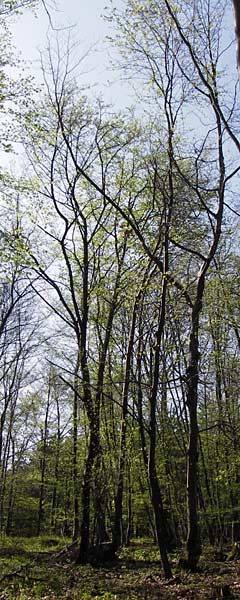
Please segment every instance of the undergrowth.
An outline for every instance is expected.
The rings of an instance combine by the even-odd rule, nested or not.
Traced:
[[[68,543],[61,538],[44,536],[36,538],[16,538],[0,537],[0,600],[161,600],[167,600],[190,599],[195,600],[240,599],[240,561],[222,562],[213,560],[211,551],[205,551],[201,566],[201,572],[194,575],[179,569],[177,554],[171,556],[174,578],[169,581],[164,581],[158,550],[149,540],[134,540],[130,546],[122,549],[117,562],[96,567],[90,565],[78,566],[72,563],[67,551],[58,552]]]

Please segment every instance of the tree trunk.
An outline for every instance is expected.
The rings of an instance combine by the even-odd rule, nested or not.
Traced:
[[[10,433],[11,441],[12,456],[11,463],[11,478],[9,494],[8,499],[8,508],[7,513],[6,530],[6,534],[8,537],[11,533],[12,526],[13,512],[14,502],[15,480],[15,443],[13,438],[11,434]]]
[[[237,67],[239,75],[240,77],[240,0],[232,0],[234,16],[235,28],[236,41],[237,45],[236,52],[236,57]]]
[[[187,456],[187,499],[188,521],[188,531],[187,542],[188,562],[189,566],[192,570],[196,569],[201,553],[201,543],[198,523],[197,502],[197,473],[198,451],[198,433],[197,410],[198,388],[199,354],[199,314],[201,310],[204,285],[204,281],[202,281],[202,285],[192,310],[191,330],[189,344],[189,358],[187,370],[187,404],[189,416],[189,440]]]
[[[99,452],[96,458],[95,463],[95,473],[94,482],[95,486],[94,493],[94,515],[95,533],[94,538],[96,546],[99,546],[103,543],[109,541],[109,536],[107,532],[106,525],[106,503],[107,505],[106,487],[104,486],[105,476],[103,475],[104,467],[102,453],[100,448]]]
[[[56,396],[57,419],[57,428],[56,451],[55,457],[54,476],[54,480],[52,497],[51,510],[51,526],[55,531],[56,525],[56,518],[57,498],[57,494],[59,479],[59,469],[60,447],[61,440],[60,421],[60,412],[59,401]]]
[[[127,237],[125,237],[121,253],[120,255],[118,252],[118,266],[114,288],[107,318],[105,335],[104,337],[100,354],[97,382],[97,387],[95,401],[95,411],[97,414],[97,419],[100,423],[100,410],[101,402],[104,402],[103,397],[103,392],[104,376],[106,364],[107,354],[109,346],[113,324],[115,314],[118,300],[122,269],[123,267],[127,244]],[[104,493],[102,489],[101,473],[102,459],[100,445],[99,447],[99,453],[96,458],[95,471],[95,500],[94,504],[95,510],[96,540],[96,544],[106,541],[107,537],[105,522],[105,502],[103,502],[103,497]]]
[[[82,512],[80,532],[81,538],[78,556],[77,559],[76,564],[86,564],[89,559],[89,549],[90,527],[90,501],[92,478],[92,474],[95,457],[98,450],[99,442],[98,430],[94,426],[93,422],[90,432],[90,438],[87,457],[83,479],[82,492]]]
[[[78,539],[79,531],[79,510],[78,487],[78,382],[79,360],[79,352],[78,350],[74,374],[74,387],[73,410],[73,529],[72,538],[74,542]]]
[[[165,578],[168,579],[172,578],[172,573],[170,564],[168,559],[167,550],[167,542],[169,538],[169,534],[164,513],[160,488],[156,472],[155,465],[155,458],[152,457],[149,462],[149,481],[151,493],[151,500],[154,512],[155,526],[157,541],[160,553],[164,574]]]
[[[51,391],[50,384],[50,379],[49,381],[48,387],[47,402],[46,411],[45,415],[44,428],[41,432],[41,447],[40,470],[41,474],[40,489],[39,498],[38,513],[38,517],[36,535],[39,536],[41,532],[41,529],[43,517],[43,508],[45,485],[46,459],[47,442],[48,434],[48,419],[50,403],[50,395]]]
[[[136,314],[138,302],[138,298],[137,298],[134,305],[131,325],[128,344],[125,367],[123,391],[121,427],[120,444],[120,451],[118,473],[118,478],[117,491],[115,499],[115,512],[114,519],[113,540],[112,540],[114,551],[117,551],[121,546],[123,542],[122,517],[123,507],[124,470],[125,468],[126,446],[127,413],[128,409],[128,399],[130,383],[130,376],[132,355],[133,349],[136,320]]]
[[[127,521],[126,536],[125,540],[126,546],[130,545],[131,538],[132,532],[132,488],[131,475],[131,471],[130,462],[128,465],[128,494],[127,511],[128,509],[127,517]]]

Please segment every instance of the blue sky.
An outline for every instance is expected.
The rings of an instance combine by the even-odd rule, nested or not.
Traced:
[[[79,57],[89,49],[91,49],[84,65],[85,76],[82,78],[84,82],[94,86],[95,94],[101,93],[107,102],[112,102],[119,108],[131,103],[126,97],[128,93],[127,86],[123,88],[122,84],[116,83],[110,86],[109,82],[117,78],[117,73],[113,74],[109,69],[109,61],[107,47],[103,40],[109,31],[109,27],[102,17],[108,0],[56,0],[56,10],[53,6],[49,9],[54,27],[59,28],[75,25],[72,31],[73,38],[79,42]],[[40,73],[39,51],[45,49],[47,42],[47,35],[54,36],[49,27],[49,20],[44,9],[41,5],[38,10],[24,10],[23,14],[17,17],[11,25],[12,40],[17,52],[21,53],[22,58],[27,61],[31,72],[38,78]],[[51,6],[48,1],[47,6]]]
[[[50,12],[53,24],[57,28],[66,27],[72,25],[76,25],[83,44],[89,45],[97,41],[101,41],[106,33],[107,29],[107,25],[101,17],[104,11],[106,4],[106,0],[90,0],[86,1],[66,0],[57,0],[55,10],[52,2],[52,6],[47,2],[46,4]],[[37,58],[37,47],[43,47],[45,43],[45,38],[46,34],[49,30],[49,21],[46,12],[41,4],[37,10],[29,10],[24,9],[22,15],[17,17],[11,27],[14,43],[22,52],[25,58]]]
[[[74,40],[79,42],[79,57],[85,54],[88,49],[93,48],[84,64],[85,74],[83,78],[83,85],[89,83],[94,89],[95,96],[101,93],[106,102],[113,102],[116,108],[120,108],[133,104],[133,96],[128,85],[117,82],[120,73],[110,71],[107,46],[104,42],[105,36],[110,33],[109,25],[102,17],[105,7],[110,4],[112,0],[45,0],[51,14],[53,24],[56,28],[60,28],[75,25],[72,31]],[[47,43],[47,34],[54,35],[49,28],[49,19],[40,0],[39,7],[36,11],[25,9],[20,17],[15,18],[11,26],[13,44],[16,46],[17,51],[21,52],[22,58],[28,61],[30,70],[38,78],[40,74],[39,50],[43,50]],[[229,54],[230,70],[236,72],[235,61],[235,52],[232,47],[227,54]],[[233,18],[230,5],[228,19],[229,31],[233,33]],[[124,0],[114,0],[114,6],[122,6]],[[108,84],[115,80],[114,86]],[[228,38],[226,44],[230,43]]]

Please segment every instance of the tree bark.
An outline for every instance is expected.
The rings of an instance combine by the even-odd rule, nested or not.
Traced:
[[[56,515],[57,501],[57,497],[59,478],[59,470],[60,448],[61,441],[60,420],[60,413],[59,400],[56,394],[56,399],[57,419],[57,427],[56,448],[55,455],[54,476],[54,480],[52,497],[51,510],[51,526],[55,531],[56,525]]]
[[[80,531],[80,535],[81,537],[79,551],[76,564],[86,564],[89,559],[89,549],[90,527],[90,500],[91,492],[92,474],[94,462],[99,444],[99,434],[98,427],[95,427],[93,422],[90,431],[90,438],[87,457],[83,479],[82,492],[82,513]]]
[[[236,43],[236,59],[238,72],[239,78],[240,76],[240,0],[232,0],[235,27]]]
[[[73,531],[72,538],[74,542],[78,539],[79,531],[79,510],[78,487],[78,398],[79,400],[78,391],[78,382],[79,360],[79,352],[78,350],[74,374],[74,387],[73,410],[73,441],[72,439],[73,447],[73,466],[72,464],[73,472]]]
[[[162,294],[159,318],[158,328],[156,336],[156,345],[154,359],[154,366],[153,381],[150,402],[150,423],[149,427],[150,431],[150,445],[149,452],[148,475],[152,506],[153,506],[157,539],[165,578],[168,579],[172,577],[172,573],[167,553],[167,542],[169,535],[163,508],[162,496],[156,470],[156,411],[160,364],[160,348],[164,329],[165,319],[166,291],[167,284],[166,279],[163,279],[162,288]]]
[[[199,316],[202,306],[202,300],[204,289],[204,281],[203,277],[199,283],[196,300],[192,310],[191,321],[191,327],[189,343],[189,355],[187,371],[187,404],[189,416],[189,440],[187,456],[187,498],[188,520],[188,531],[187,542],[188,562],[189,566],[192,570],[196,569],[201,553],[201,545],[197,509],[197,473],[198,451],[198,433],[197,410],[199,367]]]
[[[48,387],[46,412],[45,415],[44,428],[41,433],[41,448],[40,469],[41,473],[40,490],[39,496],[38,517],[36,535],[39,536],[41,532],[41,529],[43,517],[43,507],[45,487],[46,460],[46,456],[48,435],[48,419],[50,404],[50,399],[51,389],[50,378],[49,380]]]
[[[130,382],[130,375],[132,355],[133,350],[136,319],[137,300],[135,302],[133,311],[126,358],[123,389],[122,406],[121,426],[120,443],[120,451],[118,473],[118,477],[117,490],[115,500],[115,513],[114,517],[113,540],[112,540],[114,551],[117,551],[121,546],[123,542],[122,517],[123,507],[124,472],[125,467],[126,447],[127,414],[128,410],[128,401]]]

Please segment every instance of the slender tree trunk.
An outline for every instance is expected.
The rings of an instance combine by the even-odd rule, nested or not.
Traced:
[[[107,504],[106,487],[104,490],[104,482],[105,478],[103,474],[104,467],[102,453],[99,451],[95,461],[95,473],[94,482],[95,486],[94,493],[94,507],[95,541],[96,546],[98,546],[102,543],[108,541],[109,537],[106,528],[106,508]]]
[[[0,531],[4,530],[4,524],[5,516],[4,512],[5,481],[6,477],[7,467],[8,460],[6,460],[8,456],[9,452],[8,447],[10,443],[10,435],[9,430],[6,436],[6,441],[4,445],[4,430],[6,418],[7,411],[10,400],[6,393],[4,400],[4,407],[0,419]]]
[[[15,482],[15,444],[11,434],[10,433],[11,443],[11,450],[12,454],[11,463],[11,480],[9,493],[8,500],[8,507],[6,525],[6,535],[10,535],[11,533],[12,524],[13,516],[14,498]]]
[[[71,508],[71,503],[70,499],[71,491],[70,493],[71,483],[72,483],[69,479],[68,475],[65,476],[64,485],[64,518],[61,529],[63,536],[70,536],[71,534],[69,523],[69,515]]]
[[[56,517],[57,499],[57,495],[59,479],[59,469],[60,447],[61,442],[60,419],[60,412],[59,401],[56,396],[57,419],[57,429],[56,452],[55,458],[54,475],[54,480],[52,497],[51,510],[51,526],[55,531],[56,525]]]
[[[164,512],[161,492],[157,475],[156,466],[156,408],[159,379],[160,361],[160,347],[164,330],[165,316],[166,292],[166,279],[163,279],[162,290],[162,297],[160,311],[158,328],[156,338],[156,344],[154,360],[154,365],[153,382],[150,400],[150,423],[149,427],[150,431],[150,444],[149,451],[148,474],[152,506],[153,506],[155,522],[157,542],[158,544],[164,572],[165,578],[168,579],[172,577],[172,573],[167,553],[167,543],[169,535]]]
[[[74,387],[73,410],[73,531],[72,538],[75,542],[78,538],[80,525],[79,522],[79,514],[78,481],[78,397],[79,399],[78,390],[78,382],[79,360],[79,352],[78,350],[74,374]]]
[[[206,275],[217,250],[221,234],[221,229],[223,214],[225,182],[225,167],[223,149],[222,128],[219,114],[214,103],[213,108],[215,115],[217,128],[218,142],[219,181],[218,190],[218,209],[215,216],[215,223],[212,242],[207,256],[201,266],[198,277],[195,300],[192,306],[190,335],[189,342],[189,355],[187,371],[187,396],[186,400],[189,414],[189,441],[187,461],[187,497],[188,519],[188,534],[187,541],[188,563],[191,569],[196,569],[201,552],[201,544],[197,510],[197,473],[198,451],[198,425],[197,416],[198,394],[199,364],[199,321],[202,308]],[[218,100],[216,91],[216,104]]]
[[[106,536],[105,525],[104,507],[102,505],[99,473],[101,468],[100,427],[100,409],[102,397],[105,366],[106,366],[106,359],[117,301],[119,285],[126,247],[125,241],[121,259],[119,261],[118,270],[112,302],[109,311],[105,337],[100,358],[97,383],[97,389],[93,408],[92,397],[90,389],[90,377],[87,363],[86,342],[86,334],[88,314],[87,283],[88,264],[87,251],[87,244],[85,244],[85,257],[84,261],[85,269],[85,275],[83,291],[83,317],[81,327],[81,367],[84,389],[84,401],[89,419],[90,431],[90,438],[82,491],[82,510],[81,533],[81,539],[77,563],[84,564],[88,561],[90,529],[90,500],[94,463],[96,467],[95,472],[95,481],[100,489],[96,491],[95,502],[95,506],[96,510],[95,519],[97,535],[97,544],[104,540],[100,539]]]
[[[199,354],[199,314],[201,310],[204,282],[192,310],[191,327],[189,346],[189,360],[187,370],[187,404],[189,416],[189,440],[187,458],[187,498],[188,520],[187,553],[188,551],[188,564],[191,569],[196,569],[201,552],[201,545],[199,528],[198,524],[197,501],[197,473],[198,451],[198,433],[197,410],[198,388]]]
[[[48,419],[50,403],[50,392],[51,394],[50,379],[49,381],[48,387],[47,402],[46,411],[45,415],[44,428],[42,431],[41,440],[41,450],[40,469],[41,473],[40,488],[39,498],[38,513],[38,517],[36,535],[39,536],[41,532],[41,528],[43,519],[43,507],[45,487],[46,460],[46,456],[48,433]]]
[[[236,37],[236,45],[237,43],[236,52],[236,57],[237,67],[239,75],[240,77],[240,0],[232,0],[233,9],[234,15],[235,33]]]
[[[89,266],[87,221],[83,217],[83,233],[84,255],[83,277],[82,298],[82,316],[80,324],[80,335],[79,342],[80,362],[83,390],[83,401],[89,421],[90,436],[87,456],[83,478],[82,489],[82,508],[80,530],[80,545],[77,560],[77,564],[87,564],[89,557],[90,519],[90,501],[92,480],[93,466],[96,455],[99,449],[99,411],[94,415],[94,409],[91,390],[90,376],[88,363],[87,340],[88,315],[89,311],[88,303],[89,299],[88,297],[89,291],[88,286]]]
[[[143,352],[142,345],[143,333],[141,323],[141,319],[142,307],[141,305],[140,320],[138,336],[138,344],[136,361],[137,377],[137,400],[138,422],[139,431],[144,467],[145,465],[146,475],[148,472],[148,459],[146,438],[144,426],[143,411],[143,402],[142,379],[142,356]]]
[[[100,423],[100,413],[101,403],[103,400],[103,386],[107,355],[113,324],[114,316],[116,311],[119,292],[119,287],[121,278],[121,274],[125,256],[127,243],[127,238],[125,238],[121,254],[118,258],[118,267],[114,289],[107,320],[105,335],[100,355],[95,402],[96,421]],[[99,440],[99,450],[96,456],[95,467],[95,503],[94,501],[95,511],[96,539],[96,544],[98,545],[102,542],[106,541],[107,537],[105,522],[105,508],[103,500],[102,484],[100,471],[101,471],[102,462],[101,449]]]
[[[132,532],[132,489],[131,474],[131,470],[130,463],[128,463],[128,491],[127,512],[127,520],[126,537],[125,542],[127,546],[130,545],[131,538]]]
[[[154,512],[155,524],[156,535],[162,563],[165,578],[169,580],[172,576],[172,572],[168,557],[167,551],[168,529],[167,529],[163,506],[161,493],[155,466],[155,460],[150,457],[149,464],[149,481],[151,492],[151,500]]]
[[[136,322],[136,314],[138,302],[138,299],[136,299],[133,310],[132,318],[129,337],[125,367],[123,391],[122,404],[121,430],[120,439],[120,451],[118,473],[117,493],[115,499],[115,513],[114,517],[113,540],[112,540],[114,551],[118,550],[121,546],[123,542],[122,517],[123,507],[124,474],[126,453],[126,437],[127,423],[128,401],[130,382],[131,364],[134,341],[135,328]]]
[[[212,509],[214,508],[214,504],[210,487],[210,483],[206,465],[205,458],[201,442],[201,438],[199,435],[199,444],[200,454],[202,465],[205,484],[207,495],[210,505]],[[204,509],[205,513],[205,518],[208,531],[209,539],[210,544],[214,546],[215,536],[214,528],[211,522],[211,516],[209,517],[206,510],[203,493],[201,492],[200,481],[198,485],[200,491],[201,501],[201,507]]]
[[[97,426],[96,428],[93,422],[90,431],[90,437],[87,457],[83,479],[82,492],[82,512],[80,532],[81,538],[78,557],[76,563],[79,564],[86,564],[89,559],[89,549],[90,527],[90,502],[92,478],[93,466],[99,444],[99,432]]]

